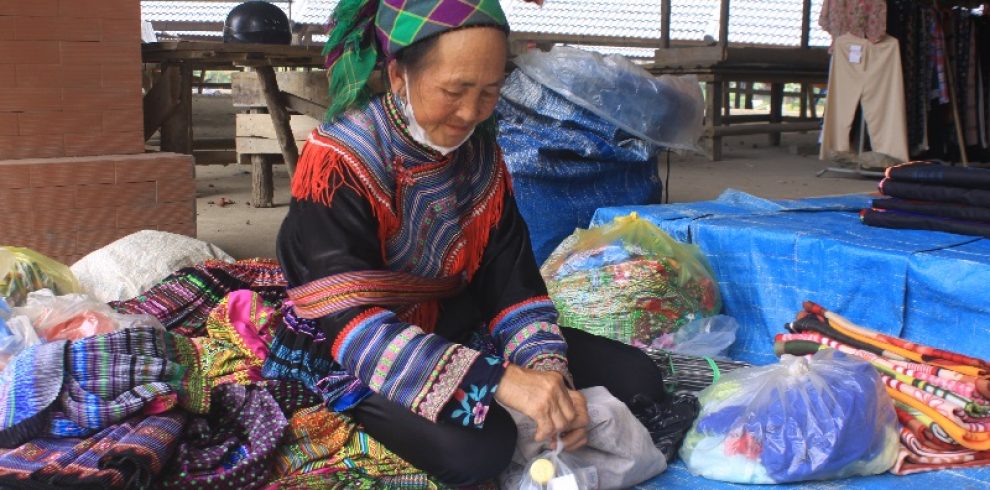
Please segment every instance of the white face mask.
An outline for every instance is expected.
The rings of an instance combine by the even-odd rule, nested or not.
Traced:
[[[409,79],[405,71],[403,75],[405,84],[405,100],[402,104],[402,111],[408,124],[408,130],[412,138],[417,142],[440,153],[445,156],[457,149],[467,141],[473,133],[474,127],[467,134],[456,146],[450,147],[441,146],[432,142],[424,128],[420,125],[416,119],[412,105],[410,95],[410,86]]]

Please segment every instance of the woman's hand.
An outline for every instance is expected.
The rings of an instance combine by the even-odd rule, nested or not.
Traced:
[[[587,442],[587,428],[589,421],[586,402],[582,394],[567,387],[561,374],[554,372],[537,371],[509,365],[503,375],[495,395],[497,401],[532,418],[538,424],[534,440],[545,441],[561,434],[565,450],[571,451],[580,447]]]

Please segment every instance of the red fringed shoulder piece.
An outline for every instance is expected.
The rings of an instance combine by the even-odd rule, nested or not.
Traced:
[[[315,130],[309,136],[300,156],[291,184],[291,193],[293,198],[321,204],[331,207],[334,193],[344,185],[366,199],[379,223],[378,234],[384,256],[384,245],[386,239],[398,225],[398,221],[390,194],[384,191],[365,166],[354,154],[343,145],[329,138],[324,137]]]

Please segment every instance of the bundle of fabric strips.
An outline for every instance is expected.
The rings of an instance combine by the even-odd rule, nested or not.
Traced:
[[[873,200],[871,209],[861,210],[861,219],[866,225],[888,228],[929,230],[976,236],[990,237],[990,170],[947,166],[938,162],[920,161],[888,168],[884,179],[879,184],[880,192],[889,197]]]
[[[272,261],[253,260],[234,263],[211,261],[179,271],[139,297],[112,305],[118,313],[152,315],[163,325],[136,325],[105,334],[76,339],[60,339],[25,347],[0,373],[0,488],[392,488],[439,488],[440,484],[369,437],[348,415],[327,409],[323,396],[301,381],[264,379],[262,372],[275,328],[286,319],[282,309],[286,284],[280,267]]]
[[[990,362],[900,339],[861,327],[811,302],[806,302],[796,321],[786,327],[791,333],[778,335],[775,340],[775,353],[780,354],[808,355],[828,347],[865,360],[878,371],[894,403],[900,426],[901,446],[897,462],[891,472],[900,475],[940,469],[976,467],[990,465]]]

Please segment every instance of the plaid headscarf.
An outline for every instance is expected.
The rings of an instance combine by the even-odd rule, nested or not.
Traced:
[[[328,119],[350,108],[366,102],[371,96],[367,83],[377,63],[393,56],[400,50],[417,42],[450,30],[471,26],[496,26],[508,31],[508,23],[498,0],[340,0],[330,20],[329,37],[323,52],[327,57],[330,96],[331,102],[326,115]]]

